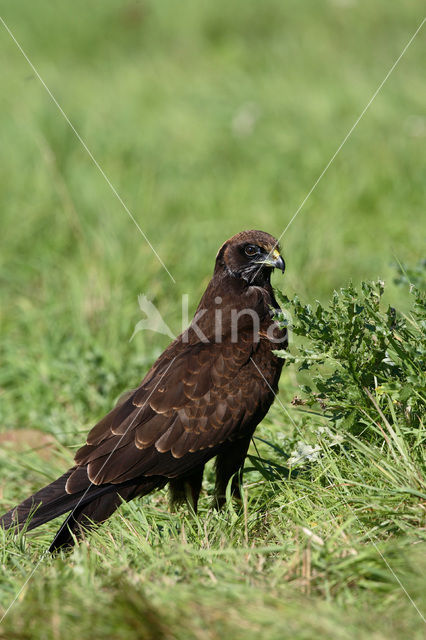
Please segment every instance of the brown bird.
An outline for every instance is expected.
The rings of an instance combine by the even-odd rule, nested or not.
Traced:
[[[216,455],[216,476],[214,504],[218,509],[224,504],[227,485],[232,477],[231,494],[238,498],[243,465],[254,430],[266,414],[276,394],[283,361],[273,354],[273,349],[287,347],[287,332],[276,325],[273,318],[279,308],[269,281],[273,268],[286,269],[276,239],[264,232],[251,230],[239,233],[223,244],[217,255],[214,272],[188,329],[176,338],[155,362],[138,387],[124,395],[112,410],[91,429],[85,445],[77,451],[74,466],[58,479],[25,500],[0,518],[0,526],[32,529],[64,513],[71,512],[58,531],[50,547],[50,551],[73,544],[86,528],[106,520],[122,503],[169,484],[172,503],[189,502],[196,511],[205,463]]]

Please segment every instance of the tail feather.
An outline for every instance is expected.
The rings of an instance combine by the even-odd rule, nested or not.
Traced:
[[[73,509],[77,506],[85,506],[97,497],[116,490],[113,485],[94,485],[87,479],[86,487],[75,493],[67,493],[66,484],[70,476],[76,469],[72,468],[52,483],[41,489],[18,505],[0,517],[0,527],[6,529],[15,528],[19,531],[24,528],[29,531]]]
[[[65,490],[65,485],[69,477],[74,469],[70,469],[66,473],[50,484],[40,490],[0,517],[0,526],[5,529],[14,527],[18,530],[22,530],[25,525],[27,530],[31,530],[48,521],[66,512],[71,509],[78,499],[77,495],[71,494],[67,494]]]
[[[166,484],[167,479],[159,477],[151,477],[136,485],[115,487],[110,485],[110,491],[107,495],[103,495],[93,498],[90,502],[83,504],[79,504],[69,515],[62,524],[50,546],[48,551],[53,552],[60,548],[69,547],[73,546],[76,538],[79,539],[85,531],[89,530],[95,526],[100,524],[109,518],[120,505],[123,501],[127,502],[137,497],[146,495],[155,489],[161,488]]]
[[[0,528],[21,530],[25,527],[29,531],[71,510],[71,512],[58,531],[50,547],[50,552],[64,546],[73,546],[75,537],[80,538],[83,531],[105,521],[120,505],[123,500],[128,501],[138,496],[145,495],[155,489],[166,485],[167,479],[157,476],[146,478],[140,478],[138,482],[127,482],[120,485],[106,484],[95,486],[87,478],[87,486],[76,493],[67,493],[66,485],[69,478],[77,469],[73,467],[55,481],[40,490],[0,517]]]

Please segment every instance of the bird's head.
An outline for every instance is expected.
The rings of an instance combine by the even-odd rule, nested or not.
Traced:
[[[274,268],[278,268],[284,273],[285,263],[280,253],[278,242],[273,236],[262,231],[251,230],[239,233],[224,243],[217,254],[215,271],[224,270],[231,276],[245,280],[248,284],[262,286],[270,281],[270,275]]]

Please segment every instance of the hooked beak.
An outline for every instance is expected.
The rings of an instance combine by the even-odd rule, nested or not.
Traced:
[[[285,262],[282,256],[280,254],[277,259],[276,257],[274,264],[274,267],[279,269],[284,273],[286,265],[285,266]]]
[[[277,249],[275,249],[263,259],[258,261],[258,264],[271,267],[272,268],[279,268],[284,274],[285,268],[285,262],[283,258]]]

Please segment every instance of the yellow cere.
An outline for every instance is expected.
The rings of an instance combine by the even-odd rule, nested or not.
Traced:
[[[280,256],[280,252],[276,249],[274,249],[272,255],[274,259],[278,259]]]

